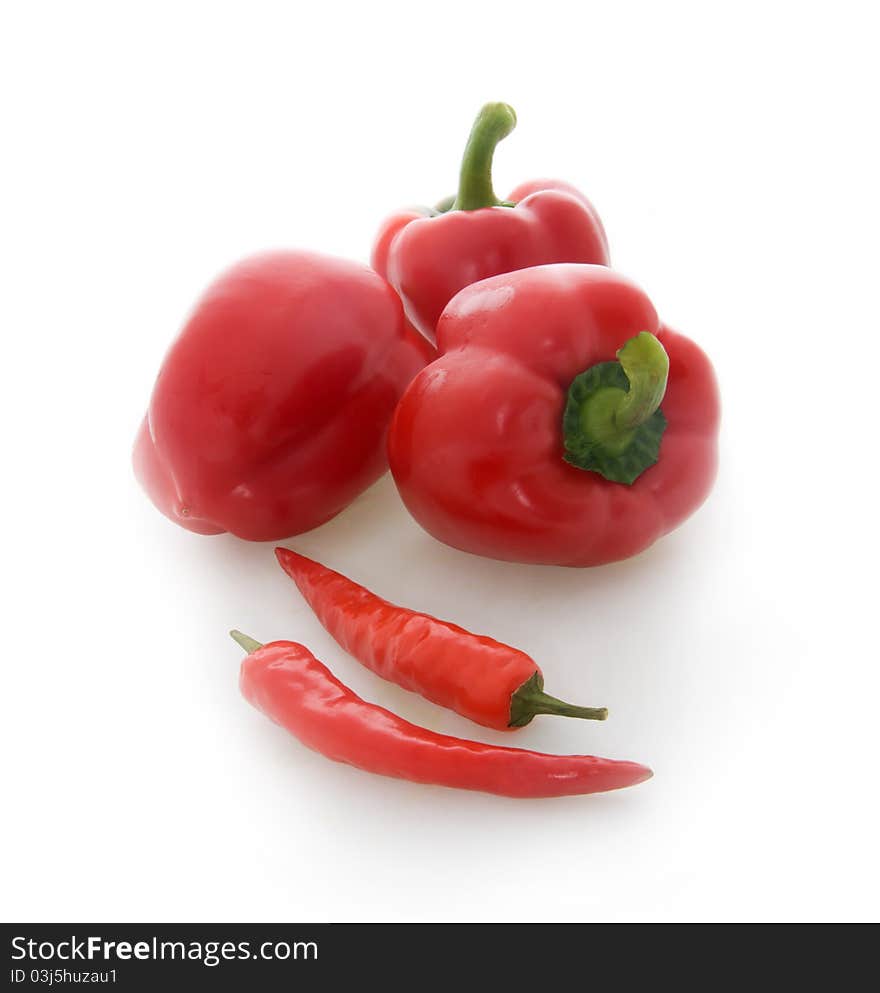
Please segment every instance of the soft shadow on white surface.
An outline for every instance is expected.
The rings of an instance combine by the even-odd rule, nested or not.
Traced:
[[[408,516],[388,475],[335,520],[312,532],[281,543],[310,555],[361,583],[392,602],[419,609],[529,651],[544,670],[548,686],[556,695],[612,708],[612,719],[602,724],[544,718],[513,734],[482,729],[368,673],[346,656],[319,625],[293,585],[275,564],[272,544],[248,544],[228,536],[205,539],[182,536],[193,552],[188,565],[207,582],[228,577],[230,590],[242,600],[232,619],[217,619],[218,636],[232,625],[247,630],[252,616],[258,640],[299,639],[368,698],[402,711],[408,718],[453,733],[556,750],[612,749],[625,757],[629,721],[649,732],[669,719],[650,707],[653,700],[672,700],[687,695],[688,652],[678,648],[688,608],[688,587],[712,572],[711,553],[702,556],[703,566],[688,564],[689,550],[699,533],[673,535],[636,559],[597,569],[583,570],[496,562],[447,548],[422,531]],[[665,588],[673,581],[681,595],[670,603]],[[231,641],[227,653],[237,651]]]
[[[751,712],[761,651],[751,634],[763,584],[756,582],[748,617],[739,611],[728,578],[737,553],[722,523],[730,509],[721,486],[693,520],[633,560],[592,570],[528,566],[490,561],[445,547],[423,532],[409,517],[387,475],[331,523],[284,543],[343,572],[390,600],[434,614],[529,651],[543,668],[550,691],[573,701],[610,707],[611,717],[604,724],[540,717],[528,728],[509,734],[484,729],[374,676],[345,654],[321,627],[274,559],[273,544],[249,544],[229,536],[205,537],[187,534],[157,516],[138,493],[133,506],[148,537],[145,568],[172,576],[184,599],[160,597],[169,617],[184,609],[191,615],[189,640],[179,653],[158,633],[145,632],[165,673],[177,671],[184,701],[159,711],[171,737],[187,741],[176,760],[182,772],[180,803],[228,814],[233,801],[237,834],[246,838],[249,864],[274,894],[272,906],[297,908],[296,886],[331,860],[335,873],[380,874],[395,890],[379,900],[362,887],[348,896],[344,913],[333,899],[317,899],[311,883],[309,905],[334,919],[382,917],[398,901],[426,886],[441,887],[448,915],[473,916],[473,888],[490,887],[495,899],[515,899],[523,882],[504,868],[518,863],[529,840],[540,848],[541,874],[626,878],[633,869],[632,848],[640,848],[637,862],[691,843],[708,813],[717,773],[760,727]],[[524,802],[388,780],[333,763],[309,751],[242,701],[236,685],[241,652],[226,634],[233,625],[264,641],[282,638],[301,641],[361,695],[429,728],[459,736],[558,753],[583,752],[644,761],[655,769],[655,779],[631,790],[579,798]],[[554,902],[564,917],[626,916],[619,898],[587,889]],[[467,882],[447,886],[438,874],[453,850]],[[425,852],[443,850],[438,866],[425,867]],[[191,736],[188,706],[199,711],[196,737]],[[690,809],[686,826],[672,812],[682,804]],[[167,781],[153,787],[167,793]]]
[[[877,670],[875,397],[870,377],[877,365],[877,144],[872,128],[878,67],[867,5],[739,5],[734,19],[707,4],[545,5],[526,27],[487,45],[511,19],[511,5],[450,3],[439,21],[425,5],[351,6],[343,32],[334,6],[210,7],[210,45],[199,5],[154,6],[144,18],[124,4],[54,5],[48,28],[42,5],[15,4],[0,70],[11,80],[7,143],[28,153],[4,159],[2,324],[8,373],[3,382],[6,655],[4,661],[4,909],[8,920],[876,920]],[[529,650],[556,696],[611,708],[604,725],[544,718],[517,734],[490,733],[376,678],[337,648],[275,563],[271,546],[187,534],[157,515],[132,481],[128,453],[162,355],[204,285],[235,258],[271,246],[305,247],[363,260],[385,212],[452,192],[466,131],[479,104],[495,99],[513,103],[520,124],[495,157],[498,192],[541,174],[572,180],[596,203],[608,231],[614,266],[644,286],[662,317],[704,346],[720,374],[724,411],[720,478],[707,504],[683,526],[636,560],[592,570],[547,569],[492,562],[442,547],[410,520],[387,477],[327,526],[289,542],[387,597]],[[231,626],[263,639],[298,638],[359,694],[439,731],[557,752],[585,751],[640,760],[655,768],[654,780],[619,794],[525,803],[380,779],[315,756],[241,700]],[[450,45],[430,43],[439,25],[466,22],[449,73]]]

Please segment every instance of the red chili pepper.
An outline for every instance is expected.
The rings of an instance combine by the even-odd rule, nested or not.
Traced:
[[[715,476],[719,409],[718,389],[709,359],[692,341],[662,325],[648,297],[632,283],[607,267],[559,264],[507,273],[467,287],[447,306],[438,328],[439,357],[413,380],[397,408],[389,436],[390,463],[401,497],[417,521],[440,541],[469,552],[510,561],[589,567],[634,555],[677,526],[705,500]]]
[[[332,759],[377,774],[416,782],[479,791],[519,798],[532,798],[595,793],[631,786],[652,777],[651,769],[636,763],[582,755],[561,756],[481,743],[439,734],[407,722],[387,710],[364,701],[345,686],[303,646],[286,640],[263,645],[233,630],[232,636],[249,654],[241,664],[240,689],[247,700],[308,747]]]
[[[388,284],[365,266],[308,252],[272,252],[239,262],[208,289],[163,362],[134,451],[135,474],[159,510],[182,527],[207,535],[228,531],[250,540],[276,540],[311,529],[336,515],[387,469],[385,442],[390,417],[405,386],[429,358],[430,346],[406,324],[399,299]]]
[[[517,116],[508,104],[492,103],[483,107],[473,127],[463,159],[457,196],[434,209],[416,208],[400,212],[386,221],[377,237],[371,260],[374,269],[386,277],[401,295],[409,320],[433,342],[437,323],[446,304],[465,286],[495,274],[553,262],[579,262],[609,264],[607,238],[597,213],[588,200],[570,184],[553,180],[538,180],[521,185],[503,202],[494,194],[491,173],[495,145],[513,130]]]
[[[523,652],[434,617],[391,604],[341,574],[288,549],[278,548],[275,553],[281,566],[292,579],[325,628],[345,650],[378,675],[485,726],[503,731],[527,725],[538,713],[601,720],[607,718],[607,709],[572,706],[543,692],[543,674],[532,658]]]

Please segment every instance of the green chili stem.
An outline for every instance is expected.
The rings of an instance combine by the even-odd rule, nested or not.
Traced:
[[[606,720],[608,715],[608,708],[595,708],[575,706],[543,692],[543,677],[537,672],[518,688],[511,698],[510,727],[517,727],[527,725],[537,714],[546,714],[594,720]]]
[[[248,654],[252,654],[264,646],[261,643],[237,630],[232,630],[228,633]]]

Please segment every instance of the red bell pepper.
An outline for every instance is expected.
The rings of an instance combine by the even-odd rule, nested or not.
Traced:
[[[513,109],[504,103],[486,104],[475,121],[463,158],[457,196],[436,208],[414,208],[389,217],[377,236],[371,260],[374,269],[388,279],[401,296],[408,318],[431,342],[435,340],[436,324],[445,306],[456,293],[469,284],[497,274],[552,262],[580,262],[607,265],[609,261],[607,239],[599,217],[590,202],[570,184],[554,180],[536,180],[519,186],[505,202],[498,199],[493,190],[491,170],[495,145],[512,131],[517,121]]]
[[[206,535],[227,531],[249,540],[276,540],[314,528],[337,514],[387,469],[385,441],[391,414],[406,385],[427,360],[428,344],[408,327],[399,299],[389,285],[367,266],[310,253],[289,251],[269,253],[244,260],[222,275],[206,292],[164,360],[134,450],[135,474],[159,510],[182,527]]]
[[[581,566],[597,565],[637,554],[683,521],[707,496],[715,475],[719,404],[716,382],[709,360],[693,342],[662,324],[646,295],[622,275],[601,266],[557,264],[503,274],[465,288],[447,307],[438,326],[438,358],[414,379],[398,405],[389,436],[390,463],[401,497],[417,521],[439,540],[466,551],[510,561]]]

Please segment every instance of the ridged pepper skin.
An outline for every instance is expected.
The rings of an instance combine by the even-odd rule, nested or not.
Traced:
[[[432,342],[436,340],[436,324],[446,304],[465,286],[494,275],[538,265],[564,261],[609,265],[607,238],[597,212],[583,194],[569,183],[557,180],[535,180],[518,186],[506,200],[499,200],[493,189],[491,172],[495,148],[516,126],[516,114],[507,103],[486,104],[477,116],[464,153],[456,195],[434,208],[411,208],[393,215],[380,227],[370,261],[375,270],[387,278],[401,296],[409,321]]]
[[[581,755],[554,755],[481,743],[440,734],[410,723],[387,710],[364,701],[343,684],[301,644],[281,641],[257,647],[243,661],[240,673],[240,691],[250,703],[313,750],[329,758],[376,774],[417,782],[520,798],[536,798],[595,793],[631,786],[649,779],[652,772],[638,763]]]
[[[158,509],[181,527],[202,534],[229,532],[248,540],[277,540],[314,528],[336,515],[386,470],[385,436],[393,410],[407,384],[429,359],[430,346],[408,326],[399,300],[388,283],[365,265],[301,251],[277,251],[244,259],[225,273],[206,291],[164,361],[134,447],[135,474]]]
[[[570,184],[553,180],[539,180],[519,186],[508,198],[516,207],[493,206],[472,210],[453,210],[430,217],[411,210],[391,216],[378,233],[371,261],[374,269],[384,275],[401,296],[409,321],[431,341],[436,341],[436,325],[445,306],[465,286],[494,275],[546,263],[565,262],[609,264],[608,244],[600,218],[591,203]]]
[[[447,307],[438,326],[438,359],[415,378],[399,403],[389,435],[390,464],[399,492],[414,518],[437,539],[465,551],[508,561],[590,567],[626,558],[642,551],[689,516],[705,500],[715,477],[720,406],[715,376],[707,358],[694,342],[662,325],[648,297],[625,277],[603,266],[551,265],[504,274],[467,287]],[[567,394],[575,377],[600,363],[611,363],[627,342],[645,331],[659,341],[668,356],[668,380],[661,407],[666,423],[657,460],[628,486],[566,462],[562,426]]]
[[[603,720],[608,714],[603,708],[586,708],[569,705],[543,692],[543,674],[533,659],[524,652],[485,636],[474,634],[452,623],[390,603],[345,576],[291,550],[279,547],[275,552],[280,565],[292,579],[326,630],[346,651],[379,676],[482,725],[501,731],[526,725],[538,713]]]

